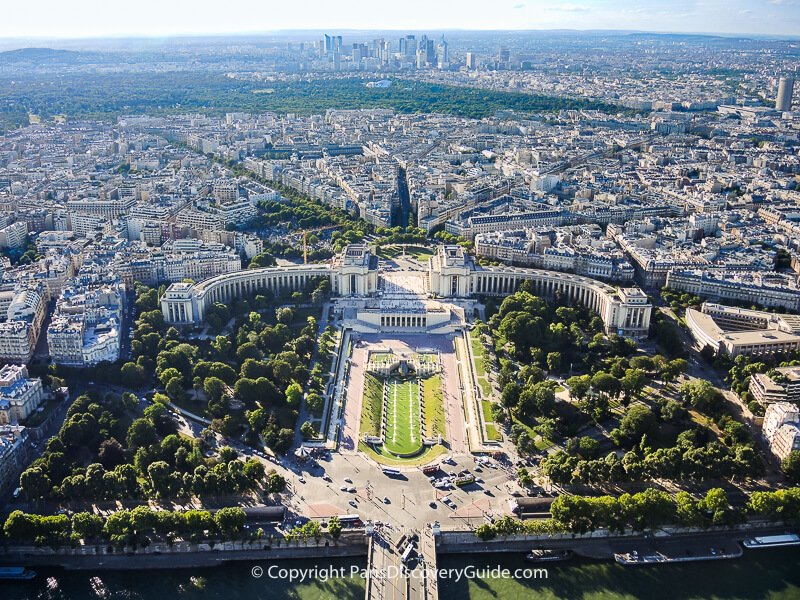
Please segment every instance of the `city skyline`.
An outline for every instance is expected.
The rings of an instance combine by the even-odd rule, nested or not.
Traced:
[[[406,2],[403,11],[388,20],[384,11],[365,11],[353,0],[332,4],[317,0],[302,2],[302,9],[291,7],[272,7],[266,12],[263,5],[252,0],[234,0],[226,5],[225,13],[214,10],[214,3],[203,0],[193,3],[190,13],[184,3],[161,4],[151,0],[140,0],[137,11],[131,11],[121,20],[115,9],[96,0],[87,0],[66,4],[45,0],[40,0],[30,5],[6,7],[0,30],[0,38],[38,38],[53,39],[217,35],[338,29],[351,30],[387,30],[386,23],[391,22],[390,30],[472,30],[477,31],[600,30],[793,36],[800,30],[800,4],[795,0],[735,0],[731,2],[690,0],[642,2],[638,0],[591,0],[563,2],[544,2],[537,0],[505,0],[486,12],[485,5],[473,0],[460,3],[457,12],[447,5],[433,5],[417,0]]]

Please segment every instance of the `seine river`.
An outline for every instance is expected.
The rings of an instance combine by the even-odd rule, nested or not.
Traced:
[[[647,567],[622,567],[614,563],[577,560],[547,565],[532,565],[515,555],[481,555],[440,557],[439,568],[457,571],[472,565],[478,572],[499,566],[511,573],[534,566],[547,568],[548,579],[519,579],[488,576],[469,580],[440,579],[440,599],[445,600],[498,600],[531,598],[549,600],[796,600],[800,599],[800,549],[777,549],[749,552],[739,560]],[[364,561],[341,559],[318,564],[310,560],[270,563],[236,563],[212,569],[79,573],[42,569],[37,580],[25,583],[0,582],[0,598],[6,600],[61,599],[66,600],[119,599],[168,600],[174,599],[265,600],[295,599],[300,600],[361,600],[364,596],[364,582],[357,572],[365,566]],[[279,568],[320,569],[327,566],[335,576],[325,581],[292,582],[269,577],[271,564],[273,576],[280,577]],[[260,579],[252,576],[254,566],[262,568]]]

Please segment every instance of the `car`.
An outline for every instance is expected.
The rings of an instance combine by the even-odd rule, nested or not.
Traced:
[[[347,483],[348,483],[352,484],[353,482],[351,478],[347,477],[343,480]]]
[[[339,487],[340,491],[347,492],[348,490],[348,486],[344,485],[343,485]]]
[[[355,493],[356,492],[356,488],[352,486],[347,488],[347,492],[351,493]]]
[[[478,466],[477,465],[474,469],[475,472],[482,472],[482,468]]]
[[[13,498],[16,499],[21,495],[21,491],[22,493],[21,487],[17,487],[13,492]]]
[[[351,499],[349,502],[349,505],[353,507],[357,507],[357,505],[356,501]]]
[[[332,481],[331,477],[326,474],[327,475],[323,475],[322,479],[327,482],[331,482]]]
[[[435,501],[431,501],[429,504],[430,507],[433,508],[437,508],[437,505]]]
[[[306,482],[305,478],[301,476],[299,477],[298,478],[298,482],[302,484],[305,484]]]
[[[391,501],[390,500],[388,497],[384,497],[383,500],[384,504],[390,504]]]

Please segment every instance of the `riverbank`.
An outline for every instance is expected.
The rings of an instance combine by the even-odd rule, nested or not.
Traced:
[[[154,544],[148,547],[116,549],[107,545],[85,546],[55,550],[45,547],[21,546],[0,548],[0,566],[53,566],[71,570],[103,570],[197,568],[218,566],[230,562],[291,559],[325,560],[335,558],[364,558],[367,554],[367,537],[361,533],[351,532],[335,542],[327,539],[276,543],[266,542],[225,542],[214,544],[193,544],[181,541],[172,545]],[[485,541],[478,540],[472,531],[442,531],[436,541],[436,553],[441,556],[463,554],[525,554],[534,549],[571,550],[577,557],[613,561],[616,554],[636,552],[642,554],[660,553],[670,557],[713,556],[711,549],[722,549],[731,554],[740,554],[739,542],[755,535],[771,535],[785,533],[785,526],[763,525],[739,529],[717,529],[705,531],[674,530],[645,534],[611,535],[607,532],[595,532],[583,535],[563,534],[544,536],[512,536]]]

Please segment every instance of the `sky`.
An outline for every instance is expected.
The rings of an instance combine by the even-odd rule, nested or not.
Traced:
[[[800,0],[392,0],[124,0],[4,0],[0,20],[0,38],[40,37],[45,38],[66,38],[247,33],[300,29],[305,30],[444,30],[607,29],[676,32],[737,33],[800,36]]]

